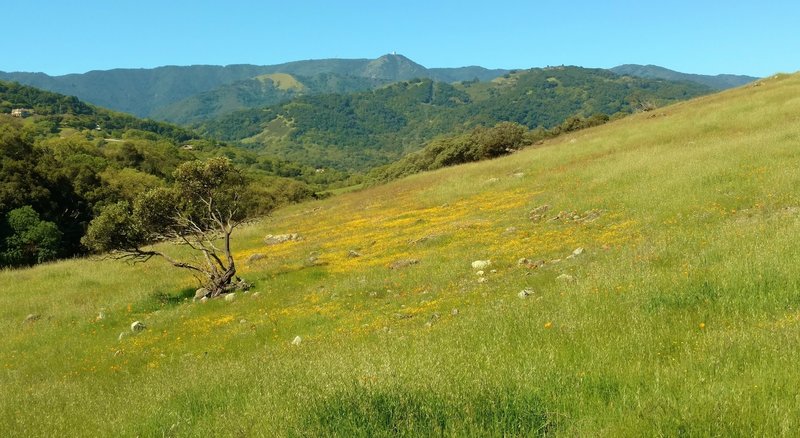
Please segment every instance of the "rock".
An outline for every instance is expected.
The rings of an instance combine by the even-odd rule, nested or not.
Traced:
[[[245,291],[249,290],[252,286],[252,284],[248,282],[243,279],[237,277],[237,281],[235,282],[231,285],[229,290],[240,291]]]
[[[451,315],[454,316],[458,315],[459,314],[459,310],[457,308],[453,308],[451,311]]]
[[[574,282],[576,278],[568,274],[562,274],[557,277],[556,276],[556,280],[566,282]]]
[[[480,270],[481,271],[477,271],[476,274],[476,275],[481,276],[485,275],[484,274],[484,271]]]
[[[403,268],[414,265],[419,263],[419,259],[400,259],[402,260],[397,260],[393,262],[389,265],[389,269],[398,269]]]
[[[514,173],[513,176],[517,178],[521,178],[525,176],[526,175],[522,172],[516,172],[518,173]]]
[[[236,298],[236,293],[234,292],[232,292],[225,295],[224,300],[227,302],[233,302]]]
[[[561,262],[563,260],[559,259],[553,259],[548,262],[551,264],[556,264]]]
[[[301,344],[302,340],[303,339],[299,336],[297,336],[292,340],[291,344],[295,346],[299,346]]]
[[[584,248],[582,247],[577,247],[572,253],[573,256],[577,256],[581,255],[584,251]]]
[[[127,332],[121,332],[118,336],[118,341],[122,341],[127,335]]]
[[[206,288],[200,288],[196,290],[194,297],[194,299],[201,299],[208,296],[209,292]]]
[[[483,270],[492,264],[490,260],[476,260],[471,263],[472,268],[478,270]]]
[[[23,321],[23,323],[30,324],[36,322],[42,317],[38,314],[30,314],[26,316],[26,317]]]
[[[256,297],[260,296],[260,292],[256,292],[252,294],[252,298],[256,298]]]
[[[499,178],[495,177],[494,177],[487,179],[487,183],[494,183],[499,181]]]
[[[140,332],[146,329],[146,325],[140,321],[134,321],[130,326],[130,330],[135,333]]]
[[[272,234],[265,236],[264,243],[268,245],[274,245],[283,243],[291,241],[303,241],[303,237],[296,233],[291,233],[287,234],[272,235]]]
[[[249,264],[265,258],[266,256],[265,254],[259,253],[255,253],[253,254],[247,258],[246,262]]]
[[[510,226],[512,227],[508,227],[504,230],[504,234],[512,234],[517,232],[517,227],[516,227]]]
[[[105,319],[106,315],[105,315],[104,311],[100,311],[95,319],[95,321],[100,321],[104,319]]]
[[[495,274],[497,273],[497,270],[496,269],[492,269],[491,271],[490,269],[490,273]]]
[[[485,283],[487,280],[487,278],[485,277],[481,277],[478,279],[478,283]]]
[[[246,319],[242,319],[238,322],[241,324],[246,324],[247,322],[247,320]]]
[[[354,258],[361,257],[361,254],[358,252],[354,250],[349,250],[347,256],[350,258]]]
[[[205,296],[200,299],[201,304],[202,303],[204,303],[208,301],[208,297],[206,296]]]
[[[533,294],[533,290],[529,288],[525,288],[517,294],[518,297],[522,299],[526,299],[527,298],[531,295]]]
[[[540,215],[545,213],[550,210],[550,205],[548,204],[544,204],[535,208],[528,213],[531,215],[537,214]]]
[[[547,263],[543,260],[534,260],[536,261],[526,258],[520,258],[517,263],[519,266],[523,266],[529,268],[539,268],[545,265]]]

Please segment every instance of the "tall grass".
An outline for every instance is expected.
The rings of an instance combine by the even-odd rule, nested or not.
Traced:
[[[507,158],[414,176],[392,184],[284,209],[238,233],[235,250],[241,261],[258,252],[266,257],[241,264],[243,276],[256,286],[233,301],[192,302],[193,279],[155,261],[135,266],[113,261],[74,260],[0,274],[0,428],[5,436],[468,436],[793,435],[800,425],[800,402],[796,395],[800,354],[800,256],[795,248],[800,222],[800,123],[800,76],[781,76],[747,87],[642,114],[568,136]],[[552,217],[560,211],[599,212],[597,220],[529,221],[528,211],[547,203]],[[264,234],[299,232],[305,240],[264,247]],[[492,259],[481,283],[469,263],[478,259]],[[539,269],[517,265],[522,257],[549,262]],[[393,261],[411,259],[419,263],[398,269],[387,268]],[[128,327],[136,319],[148,327],[136,335]],[[516,294],[525,287],[534,292],[524,300]],[[585,249],[578,257],[567,258],[577,246]],[[24,322],[28,313],[41,315],[35,322]]]

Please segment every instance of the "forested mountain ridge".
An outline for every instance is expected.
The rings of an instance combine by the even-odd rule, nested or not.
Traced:
[[[308,165],[360,171],[391,162],[410,152],[420,149],[424,143],[439,135],[465,132],[477,126],[492,126],[499,122],[516,122],[530,129],[548,129],[561,124],[570,116],[589,117],[598,113],[610,116],[617,113],[628,113],[686,99],[711,92],[710,88],[691,83],[682,83],[617,75],[607,70],[575,67],[554,67],[509,73],[490,82],[472,81],[450,84],[423,79],[399,82],[377,89],[358,93],[302,96],[291,101],[265,108],[240,111],[200,125],[198,130],[205,135],[230,141],[237,141],[246,146]]]
[[[751,76],[726,74],[712,75],[688,74],[675,71],[659,66],[649,65],[625,64],[610,69],[611,71],[621,75],[626,75],[645,78],[663,79],[674,81],[685,81],[692,82],[704,85],[716,90],[722,90],[741,86],[759,79]]]
[[[310,77],[327,74],[360,78],[377,79],[388,82],[424,77],[452,82],[471,79],[488,80],[504,74],[509,70],[476,67],[427,69],[401,55],[390,54],[374,59],[330,59],[297,61],[274,65],[262,66],[244,64],[223,66],[202,65],[186,66],[167,66],[149,69],[117,69],[59,76],[50,76],[43,73],[9,72],[0,72],[0,80],[13,81],[43,89],[77,97],[93,104],[143,117],[153,117],[160,110],[182,100],[235,82],[254,78],[260,75],[279,73]]]

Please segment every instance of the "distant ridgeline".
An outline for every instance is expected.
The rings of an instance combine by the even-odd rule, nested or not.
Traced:
[[[406,154],[421,149],[425,143],[440,135],[467,132],[478,126],[492,126],[501,122],[515,122],[529,129],[553,129],[571,117],[588,118],[599,113],[608,116],[664,105],[711,92],[712,88],[694,83],[620,76],[607,70],[572,67],[557,67],[512,72],[488,82],[468,81],[452,84],[425,79],[417,79],[395,83],[375,90],[346,94],[305,95],[270,107],[240,111],[199,125],[197,129],[205,135],[229,141],[235,141],[247,147],[313,166],[360,172],[395,161]]]
[[[84,253],[79,241],[88,223],[103,206],[123,200],[131,201],[141,192],[164,185],[171,180],[174,169],[182,162],[215,155],[225,155],[245,169],[253,181],[251,189],[257,193],[262,205],[257,206],[262,212],[277,204],[313,197],[316,190],[343,176],[332,171],[319,174],[314,169],[263,156],[203,139],[180,127],[113,112],[89,105],[75,98],[0,81],[0,266],[21,266]]]
[[[14,81],[39,88],[74,96],[94,104],[140,116],[180,122],[193,121],[207,114],[213,116],[219,112],[276,103],[284,97],[280,86],[275,90],[264,81],[254,82],[255,77],[280,73],[293,76],[306,87],[300,94],[323,92],[347,92],[380,86],[387,83],[416,78],[427,78],[448,82],[476,79],[486,81],[505,74],[508,70],[483,68],[475,66],[456,68],[426,68],[401,55],[392,54],[373,59],[331,59],[299,61],[267,66],[245,65],[213,66],[206,65],[161,67],[152,69],[117,69],[59,76],[50,76],[42,73],[0,72],[0,80]],[[226,87],[240,81],[246,82]]]

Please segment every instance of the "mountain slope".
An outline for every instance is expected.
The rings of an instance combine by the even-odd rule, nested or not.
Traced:
[[[742,75],[721,74],[712,76],[708,75],[690,74],[678,72],[661,67],[652,65],[646,65],[626,64],[609,69],[613,72],[622,75],[626,75],[645,78],[651,78],[675,81],[685,81],[692,82],[704,85],[716,90],[720,90],[737,87],[757,80],[759,78]]]
[[[309,95],[275,106],[238,112],[202,124],[199,130],[206,135],[230,141],[238,141],[251,148],[310,165],[360,171],[396,160],[406,153],[420,149],[425,142],[438,135],[463,132],[479,125],[490,126],[502,121],[513,121],[534,129],[539,127],[548,128],[558,125],[571,116],[590,116],[600,112],[607,115],[632,112],[643,105],[661,105],[710,92],[709,88],[689,83],[677,83],[660,80],[620,77],[606,70],[571,67],[523,70],[485,83],[467,82],[453,85],[429,80],[417,80],[393,84],[376,90],[344,95]]]
[[[446,77],[453,81],[470,80],[476,77],[490,79],[506,73],[506,70],[490,70],[479,67],[437,69],[430,71],[401,55],[390,54],[374,59],[331,59],[299,61],[267,66],[245,65],[211,66],[204,65],[188,66],[168,66],[151,69],[118,69],[60,76],[49,76],[42,73],[0,72],[0,80],[13,81],[43,89],[77,97],[90,103],[143,117],[153,117],[166,107],[193,96],[214,90],[220,87],[266,74],[283,73],[300,76],[315,77],[325,73],[391,82],[419,77]]]
[[[194,294],[195,281],[160,263],[128,265],[113,261],[72,260],[28,270],[0,272],[0,284],[9,285],[0,296],[0,360],[2,364],[0,405],[26,408],[0,411],[0,429],[28,436],[60,434],[230,436],[260,434],[275,436],[453,435],[676,436],[777,436],[800,427],[795,384],[800,378],[800,317],[798,306],[800,207],[800,150],[800,75],[770,78],[755,86],[708,96],[570,135],[502,159],[423,174],[381,187],[282,210],[234,235],[243,276],[255,284],[252,292],[201,304],[181,300]],[[263,244],[265,234],[299,233],[303,239],[270,246]],[[489,259],[492,263],[478,275],[471,262]],[[136,335],[128,327],[137,319],[148,327]]]

